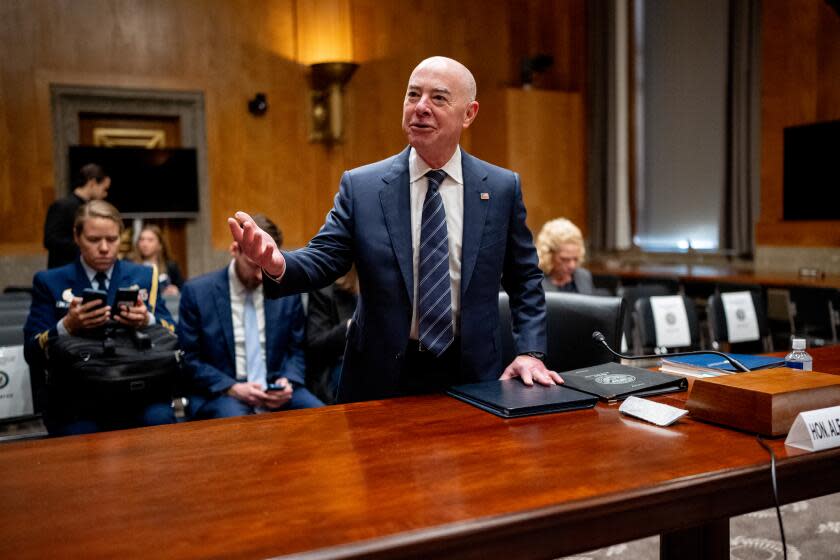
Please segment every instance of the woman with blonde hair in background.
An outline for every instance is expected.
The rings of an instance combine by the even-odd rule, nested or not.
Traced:
[[[134,261],[148,266],[157,265],[159,277],[159,285],[164,295],[178,295],[184,281],[177,263],[170,259],[170,253],[168,245],[161,230],[157,225],[150,224],[144,226],[140,232],[135,245]]]
[[[579,266],[584,262],[585,252],[584,239],[579,228],[566,218],[558,218],[545,223],[536,239],[536,245],[539,261],[539,266],[545,276],[542,284],[546,292],[556,291],[586,294],[594,294],[594,287],[591,272]]]

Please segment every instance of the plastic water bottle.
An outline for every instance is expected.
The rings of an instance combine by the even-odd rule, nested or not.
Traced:
[[[799,369],[805,371],[812,371],[812,357],[805,351],[806,345],[805,339],[801,338],[792,338],[792,350],[785,358],[785,366],[790,368]]]

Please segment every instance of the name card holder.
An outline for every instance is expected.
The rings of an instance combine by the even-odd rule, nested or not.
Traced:
[[[840,375],[804,371],[783,367],[752,371],[705,379],[695,379],[685,407],[693,418],[767,436],[778,437],[788,433],[797,415],[804,411],[836,406],[840,403]]]
[[[817,451],[840,446],[840,406],[802,412],[797,416],[785,441],[786,445],[809,451]]]

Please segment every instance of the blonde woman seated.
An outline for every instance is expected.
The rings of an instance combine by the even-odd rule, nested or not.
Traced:
[[[584,241],[580,229],[567,219],[559,217],[544,224],[536,240],[536,245],[539,261],[539,266],[545,275],[542,284],[546,292],[556,291],[586,294],[594,294],[594,287],[591,272],[578,266],[584,261],[585,251]]]
[[[170,259],[168,245],[160,228],[156,225],[150,224],[143,227],[138,237],[135,248],[134,262],[148,266],[157,265],[160,289],[164,295],[170,295],[177,296],[184,282],[178,263]]]

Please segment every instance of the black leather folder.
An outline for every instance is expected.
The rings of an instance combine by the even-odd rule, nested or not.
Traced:
[[[536,384],[530,388],[518,379],[501,381],[497,380],[454,386],[448,390],[447,394],[500,417],[511,418],[573,410],[592,408],[597,402],[598,398],[564,386],[544,386]]]
[[[559,373],[564,380],[566,386],[597,396],[602,400],[608,402],[622,400],[632,395],[637,397],[657,395],[688,390],[688,381],[683,377],[611,362],[590,367],[578,369]]]

